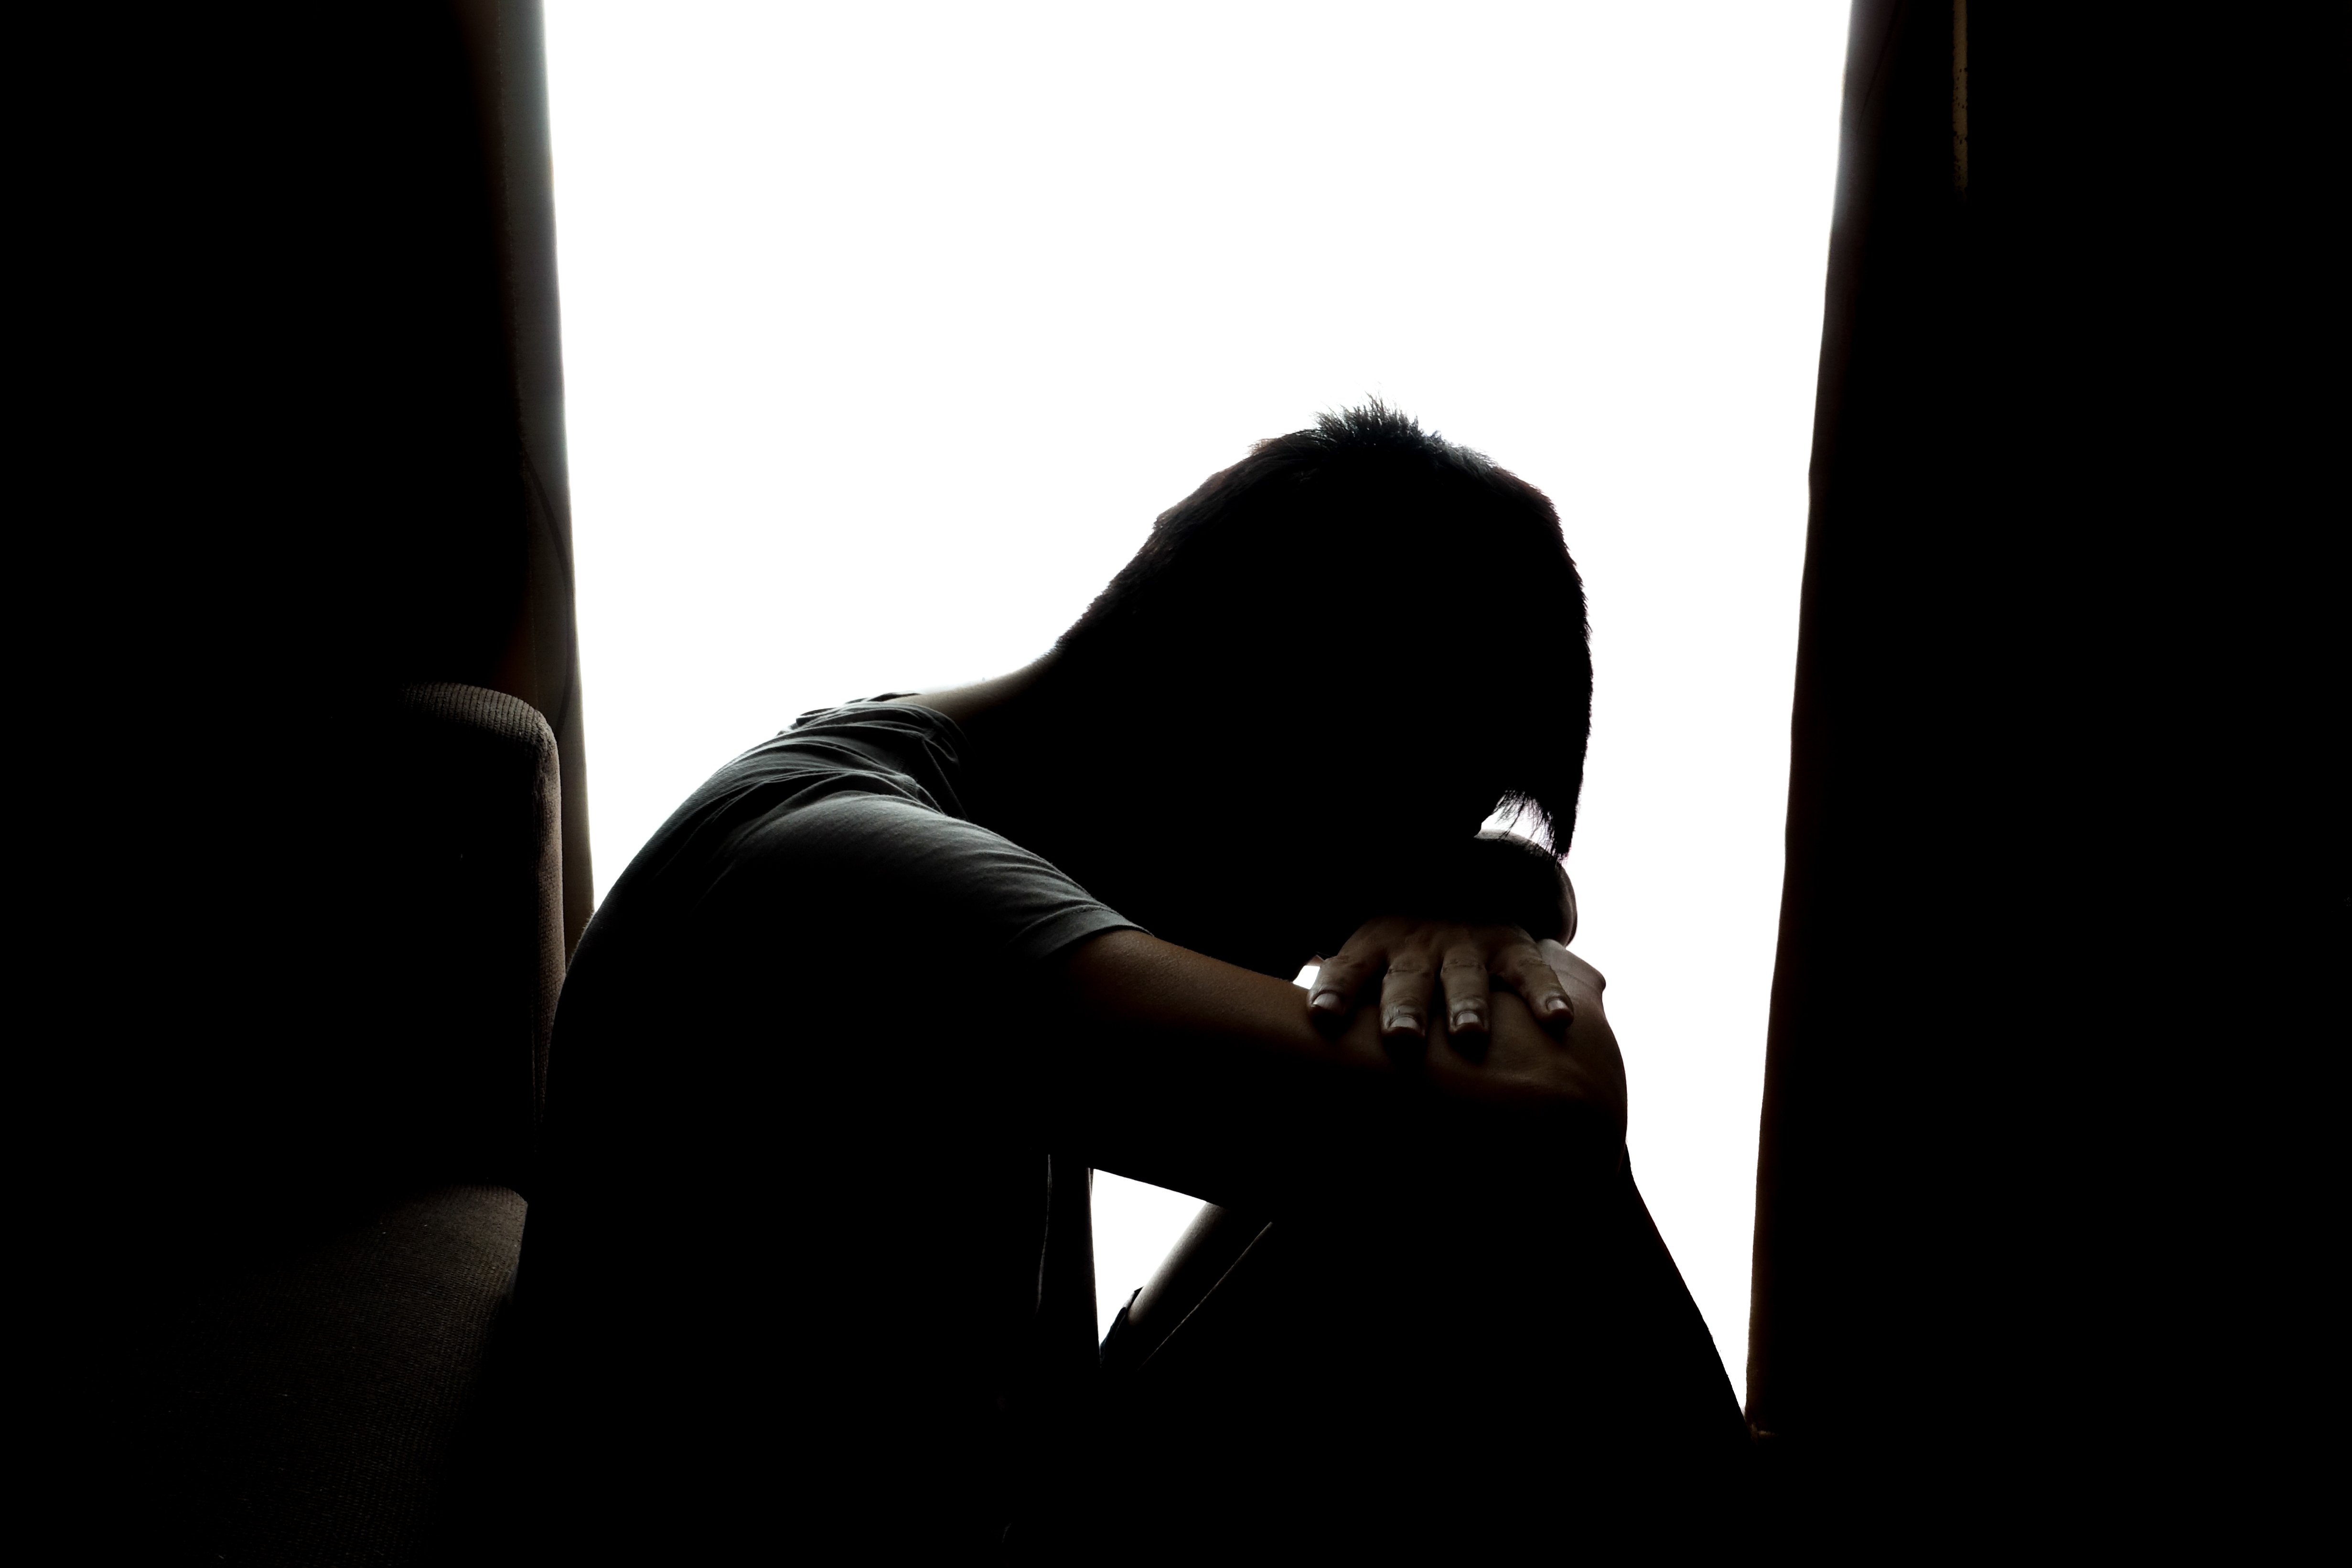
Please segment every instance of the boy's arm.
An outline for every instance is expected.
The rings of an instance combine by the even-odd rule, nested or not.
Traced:
[[[1129,1306],[1119,1333],[1122,1358],[1130,1365],[1139,1364],[1205,1300],[1267,1226],[1264,1206],[1229,1207],[1212,1203],[1204,1208]],[[1615,1135],[1622,1141],[1623,1083],[1612,1037],[1609,1035],[1600,999],[1605,984],[1599,973],[1554,941],[1541,943],[1543,960],[1558,973],[1563,987],[1582,1001],[1559,1048],[1572,1054],[1581,1048],[1608,1076],[1618,1114]],[[1476,1168],[1431,1171],[1425,1162],[1414,1162],[1411,1178],[1419,1184],[1419,1199],[1408,1194],[1404,1202],[1478,1203],[1483,1189],[1474,1183],[1499,1175],[1509,1180],[1516,1173]],[[1505,1051],[1516,1050],[1526,1009],[1511,997],[1507,1000],[1499,1046]],[[1587,1125],[1568,1131],[1575,1159],[1589,1171],[1595,1128]],[[1365,1202],[1396,1201],[1391,1180],[1365,1181],[1359,1196]],[[1515,1139],[1544,1136],[1534,1128],[1509,1128],[1507,1136]],[[1357,1020],[1356,1030],[1369,1029],[1369,1013]],[[1442,1049],[1453,1044],[1441,1036]],[[1525,1153],[1517,1162],[1525,1170]]]
[[[1318,1028],[1292,985],[1129,930],[1086,941],[1062,958],[1049,982],[1061,1016],[1038,1086],[1066,1146],[1097,1167],[1267,1216],[1328,1206],[1423,1201],[1493,1179],[1559,1179],[1614,1167],[1622,1153],[1625,1112],[1623,1068],[1601,1005],[1598,976],[1571,959],[1554,983],[1573,1003],[1567,1023],[1548,1032],[1516,994],[1496,994],[1487,1033],[1465,1038],[1433,1026],[1425,1041],[1384,1039],[1377,1016],[1366,1011],[1340,1028]]]

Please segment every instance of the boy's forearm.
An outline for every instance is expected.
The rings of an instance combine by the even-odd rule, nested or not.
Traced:
[[[1334,1203],[1395,1202],[1416,1194],[1434,1169],[1470,1178],[1532,1159],[1606,1165],[1622,1142],[1622,1070],[1595,991],[1564,1039],[1547,1035],[1516,994],[1497,994],[1494,1030],[1470,1058],[1437,1031],[1423,1051],[1400,1053],[1384,1045],[1369,1013],[1334,1036],[1313,1026],[1294,987],[1133,931],[1115,931],[1076,948],[1061,968],[1062,1022],[1045,1087],[1066,1129],[1066,1144],[1103,1168],[1267,1215]]]

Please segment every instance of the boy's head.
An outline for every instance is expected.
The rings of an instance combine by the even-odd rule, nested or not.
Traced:
[[[1277,788],[1307,763],[1308,814],[1339,833],[1431,828],[1466,834],[1499,805],[1563,853],[1572,834],[1590,723],[1591,673],[1582,587],[1550,502],[1532,486],[1375,401],[1265,443],[1159,518],[1147,542],[1057,644],[1063,678],[1153,704],[1174,747],[1196,736],[1218,748],[1238,780],[1255,772]]]

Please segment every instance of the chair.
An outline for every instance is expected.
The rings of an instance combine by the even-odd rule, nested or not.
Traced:
[[[289,1123],[327,1110],[348,1153],[317,1180],[289,1170],[278,1192],[249,1188],[173,1289],[156,1339],[158,1409],[152,1426],[167,1559],[319,1568],[447,1561],[449,1531],[465,1528],[450,1495],[484,1390],[519,1249],[550,1031],[563,966],[556,743],[543,718],[521,700],[478,687],[411,686],[364,727],[372,774],[353,791],[355,854],[382,894],[345,980],[350,998],[317,1042],[336,1061],[328,1094],[289,1093],[282,1103],[290,1160],[317,1168],[306,1129]]]

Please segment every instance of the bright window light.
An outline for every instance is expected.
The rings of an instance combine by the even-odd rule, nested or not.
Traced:
[[[1708,4],[553,4],[547,7],[572,477],[598,891],[684,795],[725,760],[819,705],[1002,674],[1041,654],[1139,543],[1153,517],[1258,439],[1374,394],[1510,468],[1555,499],[1589,588],[1598,682],[1589,777],[1570,868],[1632,1078],[1633,1168],[1737,1381],[1744,1363],[1756,1129],[1777,914],[1807,467],[1846,12],[1844,0]],[[1148,1273],[1195,1205],[1105,1176],[1096,1186],[1099,1293],[1107,1318]],[[1543,670],[1489,671],[1496,726],[1547,722]]]

